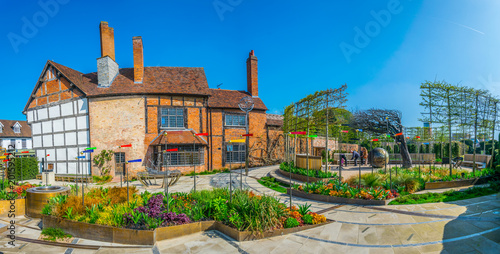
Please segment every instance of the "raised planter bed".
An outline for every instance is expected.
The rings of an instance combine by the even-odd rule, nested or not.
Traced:
[[[428,182],[425,183],[425,189],[434,189],[449,188],[466,186],[473,185],[486,184],[490,179],[491,181],[492,177],[481,177],[479,178],[468,179],[462,180],[448,181]]]
[[[282,176],[285,177],[289,178],[291,173],[291,178],[298,181],[307,182],[311,183],[321,181],[326,182],[332,178],[324,178],[308,177],[304,175],[296,174],[284,171],[280,169],[277,169],[276,172]],[[309,180],[309,181],[306,180],[310,179]]]
[[[294,189],[287,188],[287,194],[290,194],[290,191],[292,191],[292,195],[294,196],[303,198],[313,200],[331,203],[344,203],[348,204],[367,205],[387,205],[394,199],[382,200],[371,200],[359,199],[355,199],[340,197],[331,196],[318,194],[312,194],[301,191]]]
[[[146,245],[153,245],[158,241],[175,238],[203,231],[213,230],[217,230],[229,236],[238,241],[245,241],[254,240],[292,233],[325,225],[334,222],[328,219],[325,223],[285,229],[278,229],[271,232],[264,232],[261,234],[253,234],[249,231],[239,231],[220,222],[214,221],[205,221],[197,222],[181,225],[158,228],[154,230],[137,230],[113,227],[74,221],[52,216],[43,215],[42,218],[43,227],[56,227],[76,237],[99,241],[127,244]]]
[[[14,214],[17,216],[25,215],[26,209],[26,199],[22,198],[24,199],[14,199],[11,204],[11,200],[0,200],[0,217],[8,217],[12,205],[15,211]]]

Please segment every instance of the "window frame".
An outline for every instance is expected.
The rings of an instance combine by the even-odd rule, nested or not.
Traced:
[[[185,129],[186,127],[186,116],[187,118],[186,109],[183,107],[160,107],[159,110],[159,128],[162,129]],[[180,111],[177,111],[177,110],[181,110],[182,111],[182,127],[175,126],[175,127],[168,126],[164,126],[163,123],[163,117],[166,117],[166,123],[170,123],[170,117],[175,117],[175,123],[179,123],[177,118],[181,116],[177,114]],[[166,110],[170,111],[171,109],[175,109],[176,113],[176,115],[174,115],[170,116],[170,114],[164,115],[162,110]]]
[[[247,120],[246,114],[238,113],[225,113],[224,116],[224,126],[227,127],[234,127],[243,128],[247,126]],[[232,124],[227,124],[228,118],[230,116],[234,117],[235,116],[239,117],[243,117],[244,123],[243,125],[234,125],[234,121],[232,121]]]
[[[22,149],[27,149],[27,139],[21,139],[21,143]]]
[[[226,164],[232,163],[233,164],[245,163],[246,155],[246,143],[228,143],[226,144],[225,153],[225,160]],[[234,151],[234,146],[238,146],[243,149],[241,149],[237,151]],[[234,159],[234,155],[229,155],[236,153],[236,160]],[[230,146],[232,147],[232,151],[228,151]]]

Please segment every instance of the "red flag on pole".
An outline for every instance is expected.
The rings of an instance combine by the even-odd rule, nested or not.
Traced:
[[[372,141],[379,141],[379,139],[372,139]]]
[[[346,130],[342,130],[343,133],[348,133],[350,131]]]
[[[29,153],[29,151],[23,151],[20,153]]]
[[[395,134],[395,136],[399,136],[404,134],[402,133],[399,133]]]
[[[126,147],[132,147],[132,144],[128,144],[126,145],[122,145],[120,146],[121,148]]]
[[[244,134],[241,136],[246,137],[251,137],[254,135],[252,134]]]
[[[299,131],[301,132],[291,132],[291,134],[300,135],[306,135],[307,132],[303,131]]]
[[[168,149],[164,151],[166,152],[173,152],[178,151],[178,148],[172,148],[174,149]]]
[[[194,134],[197,136],[208,136],[208,133],[197,133],[199,134]]]

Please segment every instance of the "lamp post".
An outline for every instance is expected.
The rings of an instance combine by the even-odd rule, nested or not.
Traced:
[[[246,141],[248,145],[248,138],[253,136],[253,134],[250,134],[248,133],[241,136],[246,138]],[[240,190],[242,190],[242,178],[243,172],[241,172],[240,175]]]
[[[254,107],[254,102],[252,97],[248,96],[242,98],[238,104],[239,108],[243,111],[245,112],[246,129],[246,133],[249,133],[249,113]],[[245,173],[247,177],[248,175],[248,162],[249,164],[248,157],[248,148],[249,144],[248,135],[245,140],[245,145],[246,143],[245,150]]]

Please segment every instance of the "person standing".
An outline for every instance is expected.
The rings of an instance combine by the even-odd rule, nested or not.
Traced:
[[[365,147],[361,147],[361,155],[360,153],[361,161],[361,165],[369,164],[368,163],[367,159],[368,157],[368,152],[366,148]]]

